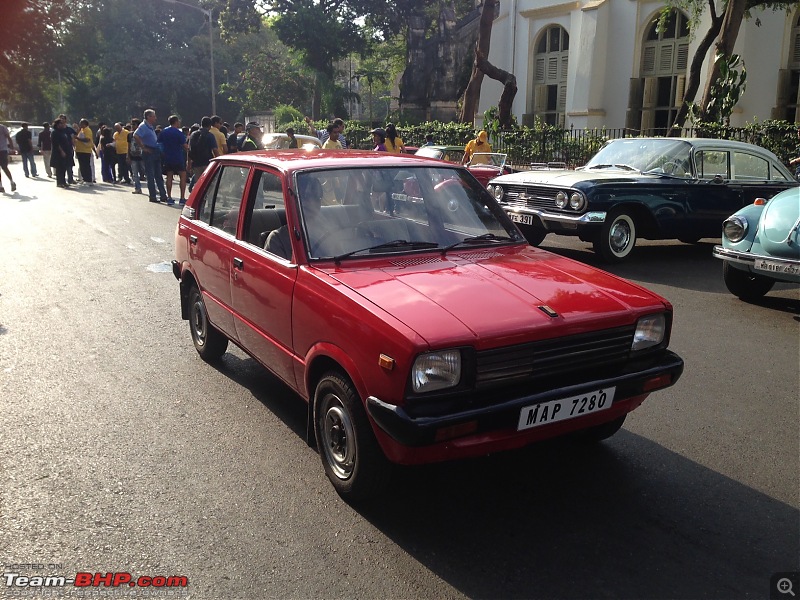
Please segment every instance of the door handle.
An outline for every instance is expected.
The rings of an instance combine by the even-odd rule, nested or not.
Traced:
[[[243,269],[244,264],[242,259],[238,258],[233,258],[233,264],[234,268],[239,270],[242,271]]]
[[[198,241],[198,237],[195,235],[190,235],[189,238],[189,243],[192,245],[196,245]]]

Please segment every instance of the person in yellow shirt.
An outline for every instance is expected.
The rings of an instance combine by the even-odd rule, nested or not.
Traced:
[[[127,157],[129,144],[128,139],[130,132],[124,128],[120,122],[116,122],[114,126],[115,132],[113,136],[115,145],[118,170],[118,180],[123,180],[127,184],[132,184],[127,162]]]
[[[225,154],[227,150],[227,140],[225,134],[221,132],[220,128],[222,124],[222,119],[217,115],[211,116],[212,125],[210,131],[214,136],[217,143],[217,147],[219,151],[219,155]]]
[[[93,176],[91,164],[93,154],[97,156],[97,150],[93,141],[93,136],[88,120],[84,118],[80,122],[74,144],[76,156],[78,160],[81,176],[84,183],[88,185],[93,185]]]
[[[481,130],[476,138],[470,141],[466,144],[462,161],[462,164],[466,164],[471,162],[471,164],[489,164],[489,158],[484,156],[478,156],[473,160],[472,160],[474,153],[491,153],[492,151],[491,145],[488,142],[488,135],[486,131]]]
[[[402,153],[404,150],[404,143],[397,133],[396,126],[392,123],[387,123],[385,131],[385,144],[387,152],[392,153]]]

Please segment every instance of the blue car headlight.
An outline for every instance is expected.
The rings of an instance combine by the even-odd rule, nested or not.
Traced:
[[[631,348],[632,351],[638,351],[660,345],[664,341],[666,333],[666,319],[664,313],[660,313],[655,315],[650,315],[640,318],[637,323]]]
[[[742,216],[734,215],[725,220],[723,223],[723,236],[731,242],[735,243],[740,241],[745,238],[748,230],[748,222],[746,218]]]
[[[413,392],[421,393],[454,387],[461,381],[462,358],[460,350],[453,349],[420,354],[415,361],[411,372]]]

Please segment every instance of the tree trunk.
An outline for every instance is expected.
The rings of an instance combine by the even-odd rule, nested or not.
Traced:
[[[504,84],[504,88],[498,106],[498,117],[501,127],[509,129],[512,125],[512,108],[513,100],[518,90],[516,81],[516,77],[512,74],[495,66],[488,62],[487,58],[476,50],[476,62],[480,70],[487,76]]]
[[[314,77],[314,87],[312,99],[311,116],[314,121],[319,120],[321,110],[322,88],[322,77],[319,70],[315,70]]]
[[[720,53],[727,57],[732,54],[747,7],[747,0],[729,0],[724,15],[720,33],[715,44],[715,54]],[[700,105],[701,111],[701,119],[707,119],[706,108],[711,100],[712,87],[719,77],[720,73],[718,63],[713,60],[709,73]]]
[[[680,137],[689,112],[689,103],[693,102],[699,88],[702,65],[713,42],[721,30],[723,19],[722,15],[717,15],[714,0],[709,0],[710,15],[712,24],[700,42],[691,62],[682,103],[669,132],[669,137]]]
[[[490,45],[493,21],[499,0],[484,0],[480,20],[478,38],[471,76],[463,97],[462,109],[459,118],[459,122],[466,123],[472,123],[476,112],[484,73],[480,69],[478,65],[478,55],[488,56]]]

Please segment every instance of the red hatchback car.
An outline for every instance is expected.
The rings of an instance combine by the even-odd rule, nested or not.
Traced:
[[[204,360],[220,359],[231,340],[308,401],[308,437],[316,439],[324,469],[339,494],[352,500],[375,494],[388,482],[391,463],[414,464],[487,454],[574,432],[584,439],[600,440],[613,435],[650,392],[673,385],[682,373],[683,360],[667,349],[672,321],[672,305],[654,293],[605,272],[530,246],[489,193],[462,167],[419,157],[376,153],[278,150],[227,155],[212,161],[183,210],[177,228],[174,273],[180,282],[182,317],[188,320],[195,348]]]

